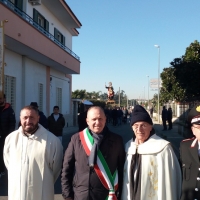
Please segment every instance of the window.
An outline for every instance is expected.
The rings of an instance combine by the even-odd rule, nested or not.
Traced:
[[[54,35],[55,39],[57,39],[61,44],[65,45],[65,38],[55,27],[54,29]]]
[[[56,105],[59,106],[60,111],[62,111],[62,88],[56,88]]]
[[[6,96],[6,102],[10,103],[14,111],[16,107],[16,77],[12,77],[12,76],[5,75],[4,78],[5,82],[3,83],[5,83],[4,87],[4,91]]]
[[[10,0],[15,6],[21,10],[23,10],[23,0]]]
[[[44,27],[45,21],[45,19],[40,15],[38,15],[38,24],[42,27]]]
[[[49,22],[37,11],[34,7],[33,9],[33,18],[34,22],[35,22],[39,25],[44,29],[49,32]]]
[[[42,111],[43,111],[43,85],[44,84],[40,83],[38,85],[38,102],[39,110]]]

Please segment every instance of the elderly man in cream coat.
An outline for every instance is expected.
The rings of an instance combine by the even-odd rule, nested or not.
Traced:
[[[136,136],[135,140],[130,140],[126,145],[126,150],[127,156],[124,168],[124,179],[122,195],[122,200],[179,200],[181,192],[181,172],[179,164],[177,159],[169,142],[160,138],[156,135],[154,130],[152,126],[153,124],[151,119],[148,113],[142,106],[136,105],[133,110],[132,115],[131,121],[131,125]]]
[[[8,170],[8,196],[9,200],[54,200],[54,184],[60,173],[62,164],[63,152],[62,146],[60,140],[55,136],[38,123],[39,121],[39,114],[37,108],[31,106],[27,106],[22,109],[20,115],[21,125],[18,130],[15,131],[8,135],[5,141],[4,150],[4,161],[6,166]]]

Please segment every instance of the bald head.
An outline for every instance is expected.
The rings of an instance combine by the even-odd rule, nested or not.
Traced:
[[[95,106],[94,106],[90,108],[89,109],[87,113],[87,117],[86,121],[90,130],[95,133],[98,134],[102,132],[105,126],[106,121],[106,117],[104,111],[101,107]]]

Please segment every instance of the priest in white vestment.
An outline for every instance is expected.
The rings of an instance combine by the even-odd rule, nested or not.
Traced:
[[[141,105],[136,105],[134,108],[132,113],[131,124],[135,135],[135,139],[130,140],[126,145],[125,150],[127,155],[124,167],[124,178],[122,196],[122,200],[179,200],[181,192],[181,184],[182,180],[181,176],[181,172],[178,160],[169,142],[157,136],[153,128],[153,124],[151,119],[149,115],[145,109]]]
[[[38,111],[35,107],[31,106],[26,106],[21,110],[20,117],[21,125],[18,130],[13,132],[8,135],[5,141],[4,150],[4,161],[6,166],[8,170],[8,200],[54,200],[54,184],[60,174],[62,163],[63,154],[63,150],[62,145],[59,139],[41,125],[39,123],[39,115]]]

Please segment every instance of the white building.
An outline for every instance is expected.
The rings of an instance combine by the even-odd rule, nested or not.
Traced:
[[[19,113],[22,107],[31,103],[29,102],[37,102],[41,111],[48,117],[51,113],[54,105],[58,105],[60,108],[60,112],[63,113],[67,120],[68,125],[71,125],[73,120],[69,118],[72,114],[71,92],[72,84],[72,74],[80,74],[80,59],[72,50],[72,37],[79,34],[76,29],[81,27],[81,24],[70,8],[64,0],[0,0],[0,21],[7,20],[9,21],[4,24],[5,42],[5,52],[4,56],[6,65],[5,68],[5,91],[7,98],[7,102],[11,103],[16,115],[16,119],[19,120]]]

